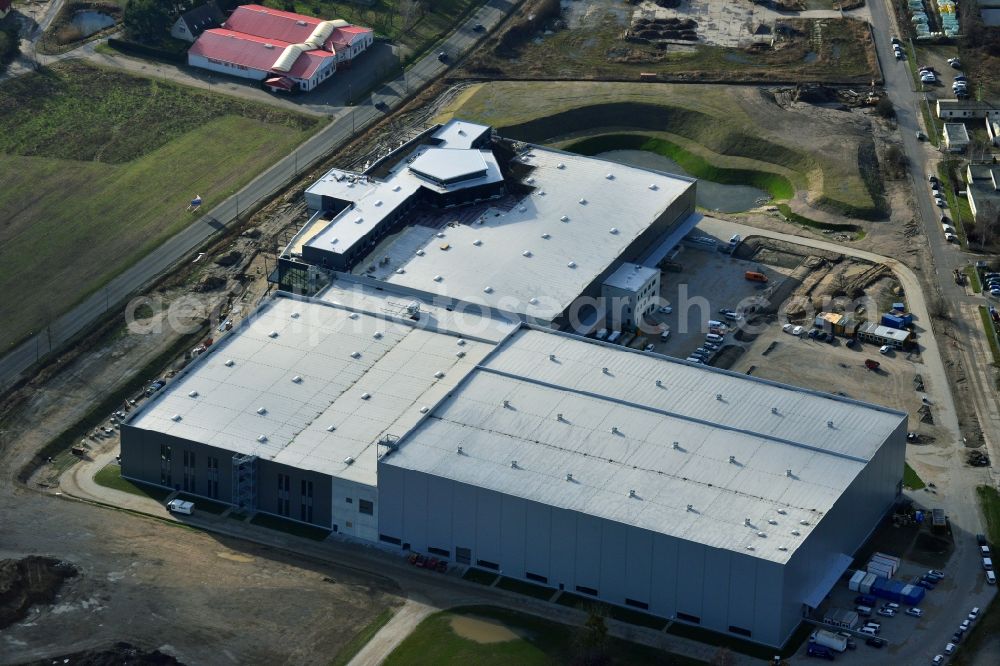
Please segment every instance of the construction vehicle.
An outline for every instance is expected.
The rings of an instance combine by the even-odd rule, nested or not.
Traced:
[[[876,370],[880,367],[880,363],[878,361],[871,359],[866,359],[864,362],[866,369],[870,371]]]
[[[966,277],[964,273],[960,270],[956,268],[953,272],[955,283],[958,285],[966,285]]]

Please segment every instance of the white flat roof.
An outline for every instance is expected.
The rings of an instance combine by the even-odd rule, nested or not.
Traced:
[[[627,291],[636,291],[643,287],[649,280],[653,278],[659,273],[659,269],[643,266],[638,264],[626,263],[621,266],[604,281],[604,285]]]
[[[694,186],[694,180],[533,146],[522,160],[535,168],[524,182],[536,189],[510,208],[489,208],[475,220],[434,229],[413,224],[377,252],[389,258],[388,263],[366,274],[393,283],[549,320],[561,313],[644,232],[687,189]],[[369,266],[360,263],[355,271],[366,272]],[[457,220],[463,209],[456,209]]]
[[[539,502],[778,562],[786,561],[889,436],[906,418],[905,414],[763,380],[554,333],[522,329],[507,341],[399,445],[399,450],[384,459],[384,464],[411,469]]]
[[[427,148],[409,166],[410,171],[419,176],[424,176],[437,183],[444,183],[457,179],[469,179],[474,176],[481,177],[487,170],[487,165],[481,151],[444,148]]]
[[[503,181],[503,175],[491,150],[471,150],[472,158],[485,165],[485,175],[447,185],[441,185],[426,179],[411,171],[407,161],[401,162],[384,180],[380,180],[337,169],[332,169],[307,189],[307,193],[314,196],[326,196],[353,203],[338,214],[320,231],[304,242],[310,246],[337,253],[347,251],[418,191],[421,187],[441,193]],[[415,163],[427,152],[441,149],[420,147],[409,162]],[[435,160],[438,167],[445,169],[440,160]]]
[[[478,139],[491,131],[491,127],[456,119],[451,119],[432,134],[433,138],[439,140],[439,147],[456,148],[471,148],[473,143]]]
[[[449,331],[419,328],[419,322],[397,321],[393,312],[358,313],[330,303],[277,296],[267,301],[239,328],[214,345],[131,419],[130,425],[370,485],[376,482],[376,442],[385,435],[403,436],[432,407],[495,346],[485,338],[462,337]]]

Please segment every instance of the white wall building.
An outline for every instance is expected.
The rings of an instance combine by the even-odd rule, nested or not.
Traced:
[[[621,266],[604,281],[601,295],[604,301],[607,322],[616,330],[627,328],[634,328],[640,323],[642,317],[653,312],[657,307],[660,285],[660,270],[636,264],[626,263]]]

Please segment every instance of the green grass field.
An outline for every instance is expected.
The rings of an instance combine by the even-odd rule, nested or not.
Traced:
[[[479,666],[528,666],[579,663],[588,663],[580,660],[580,639],[581,629],[494,607],[465,607],[437,613],[422,621],[416,628],[386,659],[385,666],[464,666],[472,664]],[[631,665],[636,664],[689,666],[703,662],[617,639],[609,638],[606,644],[607,664]],[[470,617],[500,623],[511,632],[506,640],[482,642],[458,635],[453,628],[452,621]]]
[[[484,0],[438,0],[428,3],[420,3],[413,0],[374,0],[371,4],[338,0],[265,0],[262,4],[284,10],[292,10],[307,15],[321,17],[325,19],[344,19],[348,22],[373,28],[377,35],[383,36],[410,49],[415,54],[424,51],[442,38],[474,9],[482,4]]]
[[[196,215],[185,210],[194,194],[203,196],[206,211],[230,195],[319,129],[315,118],[71,61],[0,84],[0,238],[0,291],[7,294],[29,293],[45,294],[45,298],[0,300],[0,350],[5,350],[31,332],[37,330],[193,221]]]
[[[903,485],[914,490],[919,490],[924,488],[926,484],[923,481],[912,468],[909,464],[904,464]]]
[[[99,485],[112,489],[136,495],[150,498],[160,502],[164,501],[171,493],[168,489],[137,483],[122,478],[120,465],[114,464],[108,464],[94,475],[94,481]]]
[[[600,136],[640,132],[645,138],[657,140],[648,147],[673,159],[695,175],[720,182],[742,182],[764,188],[780,199],[791,197],[791,189],[807,192],[810,203],[834,212],[867,219],[882,216],[881,192],[872,193],[864,175],[873,168],[865,159],[870,139],[826,121],[784,110],[754,91],[724,86],[674,85],[586,82],[523,82],[505,81],[471,86],[443,109],[437,120],[459,117],[492,125],[504,136],[594,153],[608,141]],[[814,137],[809,141],[795,141],[804,136]]]
[[[986,337],[990,347],[994,366],[1000,367],[1000,351],[994,325],[988,310],[986,306],[979,306],[979,311]]]
[[[394,614],[393,609],[386,609],[376,617],[344,646],[336,655],[330,666],[346,666],[369,641],[390,621]]]

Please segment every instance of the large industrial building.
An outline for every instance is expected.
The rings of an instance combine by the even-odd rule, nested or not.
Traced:
[[[638,261],[653,248],[676,244],[696,225],[694,179],[633,167],[495,137],[487,126],[454,120],[424,132],[360,174],[333,169],[306,190],[306,201],[314,215],[287,248],[281,261],[286,270],[300,264],[365,275],[393,284],[519,313],[538,322],[564,321],[579,296],[600,297],[602,284],[625,261]]]
[[[810,608],[817,608],[900,493],[906,433],[905,413],[593,340],[559,330],[558,318],[584,295],[612,288],[626,295],[634,316],[650,308],[659,272],[642,264],[641,256],[662,256],[690,227],[695,183],[687,179],[499,140],[486,127],[454,122],[423,134],[398,154],[363,174],[332,171],[306,193],[316,213],[285,251],[284,270],[321,272],[327,285],[312,297],[279,291],[158,391],[122,428],[122,472],[125,477],[307,524],[392,551],[423,553],[772,646],[784,644]]]

